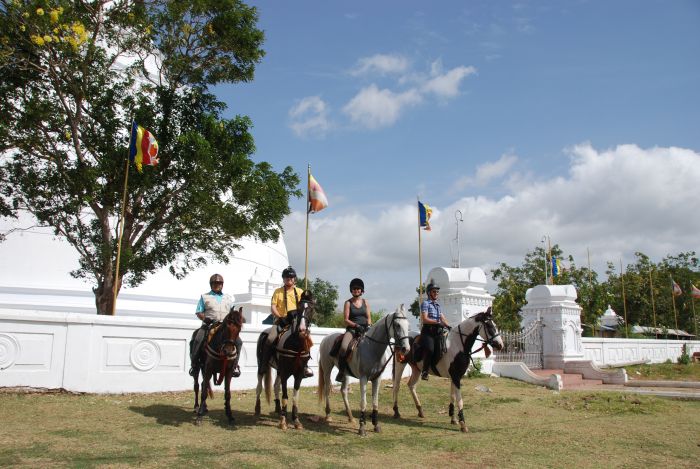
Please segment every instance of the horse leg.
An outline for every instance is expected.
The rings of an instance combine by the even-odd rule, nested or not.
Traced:
[[[393,389],[393,407],[394,413],[393,417],[396,419],[401,418],[398,405],[398,399],[402,376],[405,364],[400,362],[396,357],[395,360],[395,364],[392,387]]]
[[[455,414],[455,390],[454,385],[452,382],[451,384],[450,401],[448,413],[451,419],[451,424],[457,424],[457,418]]]
[[[255,414],[254,412],[255,417],[260,417],[261,411],[261,402],[260,398],[263,388],[263,375],[257,374],[258,381],[256,389],[256,393]]]
[[[232,376],[233,368],[229,369],[231,370],[226,370],[225,383],[225,411],[228,421],[228,425],[233,425],[235,420],[232,414],[230,402],[231,398],[230,384]]]
[[[274,398],[275,406],[275,412],[278,416],[282,413],[280,402],[280,393],[281,379],[278,371],[276,374],[276,377],[274,385],[274,390],[275,400]],[[285,381],[284,386],[285,390],[286,388],[286,383]],[[286,396],[286,389],[284,392],[285,396]]]
[[[458,415],[460,427],[461,432],[466,433],[469,431],[466,425],[464,417],[463,406],[463,400],[459,383],[459,382],[455,385],[454,383],[452,384],[454,397],[457,403],[458,411]]]
[[[209,370],[205,368],[203,375],[203,379],[201,387],[201,400],[199,408],[197,412],[197,417],[195,423],[197,425],[201,425],[203,417],[208,411],[206,402],[208,397],[210,384],[211,374]]]
[[[347,417],[349,423],[354,423],[354,420],[350,406],[349,399],[349,385],[347,376],[343,382],[342,381],[341,388],[341,393],[343,400]]]
[[[288,396],[287,383],[287,379],[282,379],[281,385],[282,389],[282,402],[280,416],[279,428],[283,430],[287,430],[287,424],[286,420],[287,412],[287,404]]]
[[[365,414],[366,410],[366,393],[367,377],[361,375],[360,380],[360,424],[358,434],[361,436],[366,436],[365,424],[366,424]]]
[[[332,384],[330,380],[331,378],[331,372],[327,370],[328,366],[324,365],[324,360],[322,356],[319,361],[319,390],[322,390],[322,397],[320,394],[318,399],[325,399],[325,417],[324,421],[327,423],[332,421],[330,414],[331,410],[330,403],[330,395]],[[332,371],[332,366],[330,368]]]
[[[380,381],[378,377],[372,381],[372,404],[373,408],[371,416],[375,434],[376,433],[380,433],[381,429],[378,420],[378,403],[379,397]]]
[[[195,397],[194,404],[194,413],[197,413],[200,405],[199,402],[199,390],[200,392],[199,377],[200,372],[199,368],[195,367],[193,371],[194,379],[194,387],[193,385]]]
[[[303,377],[303,369],[301,373],[294,376],[293,402],[292,407],[292,422],[295,429],[303,429],[303,426],[299,418],[298,411],[298,405],[299,395],[301,380]]]
[[[417,384],[419,380],[421,372],[417,366],[412,364],[411,367],[411,374],[409,380],[407,384],[414,402],[414,404],[418,412],[418,416],[424,419],[424,415],[421,403],[418,397],[416,390]]]

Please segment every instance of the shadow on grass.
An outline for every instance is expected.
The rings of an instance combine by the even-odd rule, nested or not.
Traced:
[[[233,430],[258,426],[276,428],[280,420],[278,415],[274,412],[264,413],[258,418],[251,412],[242,412],[232,409],[234,420],[234,424],[229,424],[224,409],[211,408],[202,421],[202,425],[215,425],[222,428]],[[132,405],[129,410],[133,412],[155,420],[160,425],[178,427],[186,425],[195,425],[196,415],[192,410],[173,405],[163,404],[155,404],[141,407]],[[299,413],[300,419],[303,426],[303,430],[334,435],[340,435],[347,432],[348,428],[338,428],[324,421],[319,417],[312,414]],[[291,412],[288,412],[288,421],[289,431],[296,431],[290,423]]]

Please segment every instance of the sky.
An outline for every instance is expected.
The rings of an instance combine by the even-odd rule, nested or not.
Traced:
[[[636,250],[659,262],[665,255],[699,251],[700,155],[700,2],[679,0],[445,1],[248,1],[257,8],[266,52],[252,82],[217,86],[214,91],[228,106],[225,116],[246,115],[252,119],[257,150],[253,160],[270,162],[278,172],[291,165],[306,185],[307,165],[328,196],[330,207],[309,217],[309,277],[325,279],[338,286],[342,300],[349,296],[348,285],[353,277],[363,278],[372,308],[394,310],[398,304],[412,302],[419,279],[416,200],[432,206],[431,232],[421,232],[423,278],[432,267],[450,267],[457,253],[457,225],[461,267],[481,267],[489,277],[488,291],[496,292],[490,271],[503,262],[516,265],[547,236],[581,267],[588,263],[603,277],[607,261],[633,263]],[[291,213],[284,221],[284,236],[291,263],[302,276],[305,262],[305,198],[291,200]]]
[[[695,1],[440,1],[329,2],[304,0],[296,2],[254,1],[265,36],[265,55],[252,83],[221,86],[215,92],[228,106],[227,115],[243,114],[252,117],[257,148],[256,161],[270,161],[278,171],[290,164],[302,178],[305,189],[307,165],[326,192],[330,207],[309,217],[309,274],[338,284],[342,301],[348,294],[347,286],[352,277],[363,277],[372,308],[393,310],[400,302],[411,303],[419,279],[416,199],[433,207],[432,232],[421,232],[423,277],[434,266],[450,267],[457,254],[458,223],[460,266],[484,268],[492,294],[496,289],[489,272],[502,261],[515,266],[547,236],[580,266],[590,265],[603,276],[607,261],[633,263],[635,251],[642,251],[657,262],[667,255],[699,249],[700,147],[700,3]],[[284,220],[285,238],[291,264],[303,273],[305,260],[305,198],[292,200],[292,214]]]

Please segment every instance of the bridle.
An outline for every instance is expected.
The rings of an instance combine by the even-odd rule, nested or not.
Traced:
[[[236,340],[229,331],[228,337],[223,340],[218,348],[218,350],[212,347],[210,343],[206,343],[205,347],[205,351],[208,357],[210,357],[222,363],[218,378],[216,378],[216,371],[214,374],[214,381],[216,385],[220,385],[222,383],[225,376],[229,360],[235,360],[237,353],[235,345]],[[233,313],[229,313],[220,324],[221,329],[215,333],[215,338],[217,334],[225,335],[231,325],[237,327],[239,332],[242,325],[238,324],[229,317]],[[232,351],[231,353],[226,353],[227,345]]]
[[[395,345],[404,339],[409,339],[408,335],[401,336],[401,327],[397,320],[402,319],[407,321],[405,314],[398,316],[396,315],[401,311],[397,311],[393,313],[390,321],[384,320],[385,328],[386,342],[380,341],[368,335],[364,335],[365,338],[378,344],[388,346],[391,352],[389,356],[383,364],[377,376],[381,375],[389,362],[395,357]],[[393,330],[394,340],[392,343],[390,330]],[[370,380],[374,379],[375,377],[370,377]]]
[[[475,317],[476,326],[472,332],[468,334],[463,333],[461,330],[461,323],[458,325],[457,330],[462,346],[463,353],[471,359],[472,355],[484,349],[488,344],[495,348],[495,339],[501,335],[499,331],[493,335],[489,335],[489,324],[496,330],[498,329],[495,325],[491,316],[484,316],[483,320]],[[481,347],[473,351],[471,349],[473,345],[477,340],[482,343]],[[483,338],[479,337],[479,324],[483,325],[483,333],[486,337]]]

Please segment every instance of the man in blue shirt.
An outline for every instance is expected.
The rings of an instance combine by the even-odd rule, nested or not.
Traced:
[[[211,290],[208,293],[202,294],[196,308],[196,317],[203,321],[201,328],[197,330],[192,342],[191,351],[191,364],[190,375],[194,372],[195,361],[199,359],[200,353],[209,329],[210,324],[223,320],[234,305],[234,301],[231,296],[222,292],[223,286],[223,277],[219,274],[215,274],[210,277],[210,286]],[[238,357],[234,366],[233,376],[236,377],[240,376]],[[238,337],[236,343],[237,356],[240,357],[242,342]]]
[[[421,304],[421,319],[422,323],[421,334],[421,342],[423,349],[423,362],[421,378],[427,380],[434,352],[435,342],[441,330],[440,326],[449,327],[444,315],[441,310],[441,306],[437,300],[440,288],[432,282],[427,287],[428,298]]]

